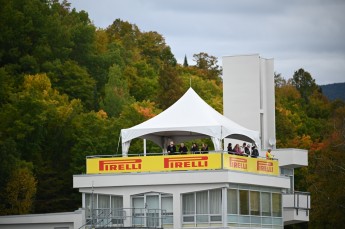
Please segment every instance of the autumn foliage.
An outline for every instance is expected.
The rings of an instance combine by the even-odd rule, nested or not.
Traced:
[[[162,35],[154,31],[143,32],[136,25],[117,19],[105,29],[95,28],[85,11],[77,12],[66,1],[14,0],[8,1],[0,0],[0,142],[0,214],[17,214],[73,211],[81,206],[81,196],[72,186],[72,174],[85,173],[85,157],[91,155],[115,155],[121,153],[120,131],[152,118],[177,101],[190,86],[209,104],[219,112],[223,111],[221,70],[216,57],[203,52],[193,55],[196,66],[179,64]],[[296,171],[296,190],[311,191],[312,201],[311,220],[309,224],[314,228],[341,228],[345,223],[344,156],[345,110],[343,101],[328,102],[309,73],[303,69],[298,69],[290,79],[286,80],[279,75],[276,76],[276,122],[277,146],[281,148],[301,148],[309,150],[309,166]],[[141,140],[133,140],[129,151],[131,155],[142,151]],[[146,148],[150,152],[161,152],[161,148],[149,141]]]

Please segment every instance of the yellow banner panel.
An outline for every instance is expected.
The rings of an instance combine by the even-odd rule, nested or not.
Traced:
[[[119,173],[132,172],[146,172],[167,171],[190,170],[197,170],[220,169],[222,168],[222,154],[196,154],[192,155],[185,155],[163,156],[151,156],[137,157],[115,158],[87,158],[87,174]]]
[[[269,160],[258,158],[253,158],[249,157],[224,154],[223,157],[223,168],[225,169],[234,170],[238,171],[255,173],[273,175],[279,175],[279,168],[278,161],[276,160]]]

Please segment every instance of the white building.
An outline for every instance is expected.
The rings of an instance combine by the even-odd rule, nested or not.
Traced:
[[[293,185],[295,168],[308,165],[308,154],[307,150],[289,149],[274,149],[273,153],[278,160],[270,160],[233,155],[222,152],[211,152],[207,154],[164,156],[122,157],[118,158],[94,157],[87,158],[87,174],[73,175],[73,187],[78,188],[82,195],[82,208],[78,212],[78,219],[71,223],[62,225],[57,216],[49,213],[50,221],[45,219],[40,227],[35,223],[36,228],[135,228],[255,228],[281,228],[285,225],[309,221],[310,198],[308,193],[296,192]],[[262,59],[257,55],[223,57],[224,100],[224,115],[247,128],[260,131],[261,135],[262,152],[269,147],[275,148],[274,101],[273,60]],[[28,228],[37,215],[15,217],[14,216],[0,217],[0,228]]]
[[[266,59],[262,58],[257,54],[252,55],[234,56],[223,57],[223,103],[224,115],[239,124],[249,129],[259,131],[261,135],[261,149],[274,148],[275,146],[275,113],[274,80],[274,63],[273,59]]]

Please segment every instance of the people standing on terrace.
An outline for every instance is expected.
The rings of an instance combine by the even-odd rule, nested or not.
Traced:
[[[242,155],[242,152],[240,148],[239,144],[236,144],[233,150],[235,154],[240,155]]]
[[[174,155],[176,151],[176,146],[175,146],[173,141],[171,141],[167,148],[167,151],[168,155]]]
[[[198,146],[196,143],[193,143],[191,150],[191,151],[193,154],[197,154],[200,153]]]
[[[207,154],[208,152],[208,145],[204,143],[202,143],[201,152],[203,154]]]
[[[179,149],[180,154],[187,154],[188,149],[187,148],[184,144],[185,143],[181,143]]]
[[[257,158],[259,155],[259,153],[257,149],[255,143],[252,147],[252,151],[251,156],[253,158]]]
[[[231,154],[233,153],[232,143],[228,143],[227,149],[228,153],[232,153]]]
[[[245,155],[246,142],[245,144],[245,141],[242,145],[241,147],[240,145],[241,155]]]
[[[248,144],[244,143],[245,147],[244,148],[244,152],[246,156],[249,156],[251,153],[250,144]]]
[[[266,152],[266,159],[271,160],[273,160],[274,157],[275,156],[271,154],[271,149],[267,149],[269,150]]]

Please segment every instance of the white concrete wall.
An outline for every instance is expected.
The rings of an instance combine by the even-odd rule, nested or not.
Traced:
[[[276,149],[272,151],[272,155],[273,154],[275,158],[277,158],[279,162],[279,166],[284,168],[297,168],[305,166],[308,166],[308,150],[289,148],[291,149],[286,148],[288,149]]]
[[[45,214],[36,214],[20,215],[0,216],[0,229],[25,229],[53,229],[57,227],[73,229],[77,229],[82,226],[85,218],[85,214],[84,210],[80,209],[74,212],[53,213]]]
[[[297,223],[305,222],[309,221],[310,210],[307,209],[311,207],[311,201],[310,196],[304,195],[303,194],[297,195],[292,194],[290,195],[283,195],[283,209],[284,209],[283,213],[284,225],[296,224]],[[295,208],[300,207],[297,209]],[[297,205],[298,202],[298,206]]]
[[[93,187],[122,187],[125,192],[129,192],[130,189],[134,188],[138,191],[144,192],[147,190],[153,191],[166,189],[166,187],[179,189],[187,186],[190,191],[193,187],[204,186],[211,187],[218,184],[230,183],[254,185],[282,188],[289,188],[289,182],[286,177],[254,174],[254,173],[239,172],[227,170],[202,170],[198,171],[182,171],[153,173],[139,173],[115,174],[73,175],[73,188],[87,188],[91,189],[93,183]]]
[[[270,147],[269,143],[269,139],[275,139],[275,110],[274,87],[274,64],[273,59],[266,59],[262,58],[257,54],[252,55],[230,56],[223,57],[223,103],[224,115],[239,124],[249,129],[255,130],[260,132],[262,140],[260,144],[262,149]],[[230,141],[225,140],[225,146]]]
[[[153,192],[171,194],[173,195],[173,216],[174,228],[181,228],[181,215],[182,203],[181,196],[185,193],[194,192],[212,189],[228,188],[230,184],[238,184],[264,186],[276,188],[289,188],[290,184],[289,178],[281,176],[262,175],[240,172],[235,172],[226,170],[212,171],[203,170],[205,171],[178,171],[172,172],[150,173],[109,174],[95,175],[74,175],[73,180],[73,184],[74,188],[79,188],[79,191],[85,193],[93,193],[109,195],[118,195],[123,196],[124,204],[123,208],[131,208],[131,197],[134,195]],[[125,223],[128,227],[130,224],[130,218],[128,218]],[[129,209],[127,214],[130,214]]]

